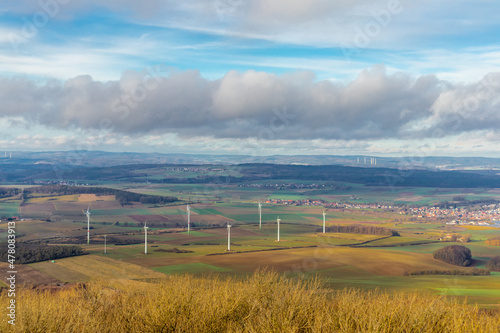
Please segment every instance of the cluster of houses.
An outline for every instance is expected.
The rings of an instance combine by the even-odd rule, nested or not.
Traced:
[[[68,181],[50,180],[37,180],[33,181],[33,184],[38,185],[57,185],[76,186],[89,186],[89,183],[80,183],[72,181]]]
[[[470,210],[466,208],[453,208],[425,207],[427,206],[406,208],[404,213],[407,215],[411,215],[418,218],[447,218],[454,219],[448,224],[487,224],[481,221],[491,221],[500,219],[500,208],[498,208],[494,205],[483,206],[483,209],[478,209]]]
[[[166,171],[183,172],[195,172],[199,173],[214,172],[224,172],[227,170],[226,169],[218,167],[210,167],[193,166],[189,167],[171,167],[163,169]]]
[[[442,208],[431,206],[412,207],[373,203],[353,203],[329,202],[319,199],[269,199],[264,202],[270,204],[305,206],[321,206],[329,208],[344,209],[375,209],[387,211],[409,216],[413,218],[442,219],[454,219],[446,224],[467,225],[489,225],[491,221],[495,221],[500,220],[500,208],[495,205],[489,205],[485,206],[481,209],[470,210],[466,208]]]
[[[447,234],[439,238],[439,241],[443,241],[458,242],[466,243],[470,241],[470,235],[465,235],[461,234],[451,233],[452,234]]]
[[[298,200],[277,199],[269,199],[265,201],[265,203],[270,204],[288,205],[305,206],[323,206],[328,205],[325,201],[321,200],[306,199]]]
[[[347,209],[378,209],[395,211],[399,208],[393,205],[372,203],[352,203],[330,202],[319,199],[311,199],[269,199],[265,201],[265,203],[272,204],[292,205],[301,206],[322,206],[330,208]]]
[[[250,184],[239,184],[238,187],[254,188],[265,189],[274,189],[278,190],[291,189],[319,189],[332,188],[337,186],[332,185],[318,184],[285,183],[254,183]]]

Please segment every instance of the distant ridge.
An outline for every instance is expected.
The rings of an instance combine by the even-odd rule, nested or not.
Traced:
[[[415,168],[416,169],[397,169],[385,167],[357,167],[342,165],[301,165],[258,163],[247,163],[230,165],[224,164],[132,164],[94,167],[88,166],[53,164],[27,163],[5,165],[0,168],[0,183],[31,185],[94,185],[106,182],[184,184],[231,184],[240,186],[263,182],[284,184],[302,182],[317,184],[322,183],[337,184],[350,183],[361,184],[367,186],[381,186],[390,188],[399,186],[445,188],[500,188],[500,177],[496,171],[456,171]]]
[[[94,167],[101,167],[134,164],[187,164],[191,165],[212,164],[230,165],[248,163],[262,163],[296,165],[339,165],[361,167],[383,167],[404,170],[426,169],[431,170],[469,170],[500,171],[500,158],[472,157],[421,157],[417,156],[397,157],[386,157],[362,155],[274,155],[264,156],[242,155],[192,154],[173,153],[169,154],[155,153],[117,152],[75,150],[71,151],[52,151],[40,152],[18,151],[12,152],[12,158],[6,157],[0,157],[0,165],[39,164],[69,166]],[[376,158],[376,165],[372,162]]]

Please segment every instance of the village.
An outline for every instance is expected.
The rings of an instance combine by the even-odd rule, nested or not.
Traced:
[[[500,205],[483,205],[480,209],[476,208],[472,209],[464,208],[442,208],[435,206],[429,206],[409,207],[406,205],[369,203],[335,202],[329,202],[324,200],[316,199],[287,200],[285,199],[269,199],[264,202],[268,204],[306,206],[322,206],[327,208],[344,209],[375,209],[387,211],[409,216],[416,219],[422,219],[447,220],[446,224],[464,225],[468,224],[475,225],[488,225],[500,220]]]

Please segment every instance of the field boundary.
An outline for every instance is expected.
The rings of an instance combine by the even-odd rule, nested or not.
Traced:
[[[431,240],[429,240],[425,242],[416,242],[402,243],[398,243],[391,245],[364,245],[362,244],[367,244],[371,242],[377,241],[378,240],[372,240],[367,242],[353,245],[350,246],[353,247],[374,248],[400,247],[409,246],[414,246],[428,244],[441,243],[441,241]],[[384,237],[386,238],[377,239],[379,240],[384,239],[389,237]],[[343,246],[341,245],[340,245],[338,246]]]
[[[232,254],[247,253],[264,252],[271,251],[284,250],[297,249],[310,248],[314,248],[319,247],[316,245],[311,245],[307,246],[287,247],[272,248],[268,249],[255,250],[241,251],[230,251],[219,253],[214,253],[206,254],[205,256],[226,255]]]
[[[372,242],[389,238],[394,237],[396,237],[391,235],[392,236],[386,236],[378,238],[372,240],[364,241],[360,243],[350,244],[343,244],[335,245],[333,246],[351,247],[358,247],[362,245],[367,244],[371,242]]]

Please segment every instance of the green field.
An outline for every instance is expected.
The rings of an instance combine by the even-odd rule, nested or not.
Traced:
[[[20,200],[15,200],[10,198],[6,198],[4,199],[0,199],[0,218],[10,217],[13,216],[17,216],[19,213],[19,208]]]

